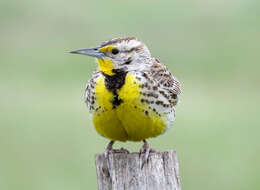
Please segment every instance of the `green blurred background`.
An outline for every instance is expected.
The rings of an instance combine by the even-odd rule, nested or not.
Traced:
[[[101,43],[102,41],[121,36],[135,36],[147,44],[153,55],[166,64],[182,83],[183,91],[180,103],[177,108],[177,119],[173,126],[166,134],[150,140],[152,147],[160,150],[177,149],[179,157],[182,189],[241,190],[250,189],[260,189],[259,175],[260,165],[260,141],[259,102],[260,90],[259,86],[260,36],[260,3],[256,0],[203,0],[193,1],[149,0],[73,1],[51,0],[37,1],[33,0],[13,1],[0,1],[0,151],[0,190],[77,190],[96,189],[97,185],[93,154],[103,152],[108,141],[97,134],[93,128],[89,114],[84,103],[84,91],[85,85],[96,65],[93,59],[86,56],[73,55],[66,52],[74,49],[92,47]],[[117,148],[123,146],[133,151],[138,151],[142,143],[116,143]]]

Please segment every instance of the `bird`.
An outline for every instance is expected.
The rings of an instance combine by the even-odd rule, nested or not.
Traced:
[[[140,154],[144,154],[144,160],[148,163],[148,158],[151,152],[156,151],[148,145],[147,139],[158,136],[166,132],[175,119],[176,106],[179,101],[179,96],[181,93],[181,87],[180,83],[176,77],[172,75],[168,68],[156,58],[152,56],[147,46],[135,37],[118,37],[104,42],[94,48],[80,49],[72,51],[70,53],[90,56],[95,58],[98,66],[91,77],[86,84],[85,93],[85,102],[92,116],[93,123],[96,130],[100,135],[110,140],[105,150],[105,156],[114,151],[113,146],[116,140],[124,142],[129,141],[143,141],[143,145],[140,150]]]

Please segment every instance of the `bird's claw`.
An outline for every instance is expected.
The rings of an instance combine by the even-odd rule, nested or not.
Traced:
[[[128,150],[123,148],[119,149],[113,149],[113,147],[114,141],[110,141],[107,146],[104,153],[104,157],[105,157],[108,169],[109,175],[111,170],[109,159],[109,154],[116,153],[124,153],[128,154],[129,152]]]
[[[143,169],[144,165],[147,164],[148,164],[150,153],[154,153],[157,151],[151,148],[150,147],[146,140],[142,141],[144,142],[144,144],[140,150],[139,155],[139,159],[143,153],[144,154],[143,159],[142,166],[141,164],[141,169]]]
[[[129,154],[130,152],[126,149],[122,147],[119,149],[113,149],[113,152],[116,153],[122,153]]]
[[[104,153],[105,158],[108,160],[109,153],[112,153],[113,151],[113,147],[114,141],[110,141],[107,146]]]
[[[114,153],[122,153],[129,154],[130,153],[127,149],[121,148],[119,149],[106,149],[104,153],[105,158],[108,159],[109,155],[109,154]]]

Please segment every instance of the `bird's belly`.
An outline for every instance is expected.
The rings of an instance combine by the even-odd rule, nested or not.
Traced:
[[[100,135],[110,139],[111,140],[115,140],[124,141],[128,140],[128,136],[120,120],[118,119],[117,114],[115,109],[108,110],[101,113],[94,113],[93,118],[93,122],[96,130]]]
[[[112,105],[113,94],[102,87],[102,93],[96,93],[98,106],[104,111],[94,112],[93,119],[94,125],[96,129],[99,134],[112,140],[127,141],[125,140],[134,141],[138,141],[152,137],[158,136],[164,131],[166,127],[166,123],[164,118],[153,111],[154,110],[149,109],[149,105],[141,102],[141,98],[139,86],[133,75],[127,75],[123,86],[118,92],[119,99],[123,101],[118,105],[116,107]],[[95,91],[101,92],[99,88]]]
[[[123,104],[116,108],[112,110],[108,110],[99,114],[94,114],[93,121],[95,128],[99,134],[103,136],[112,140],[125,141],[129,140],[130,141],[139,141],[162,134],[166,127],[166,123],[165,123],[163,118],[154,114],[155,113],[149,112],[146,114],[143,108],[143,105],[139,104]]]
[[[117,114],[118,118],[120,118],[121,123],[124,128],[126,132],[128,137],[127,140],[134,141],[138,141],[157,136],[161,134],[165,129],[165,122],[164,122],[162,117],[157,116],[151,112],[150,111],[147,115],[143,109],[143,105],[137,104],[128,105],[130,104],[124,104],[126,105],[121,105],[117,110]]]

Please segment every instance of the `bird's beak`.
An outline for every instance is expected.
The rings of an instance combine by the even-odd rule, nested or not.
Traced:
[[[86,55],[98,58],[102,58],[106,55],[104,53],[99,51],[99,47],[95,47],[97,48],[92,48],[82,49],[71,51],[68,53],[81,54]]]

